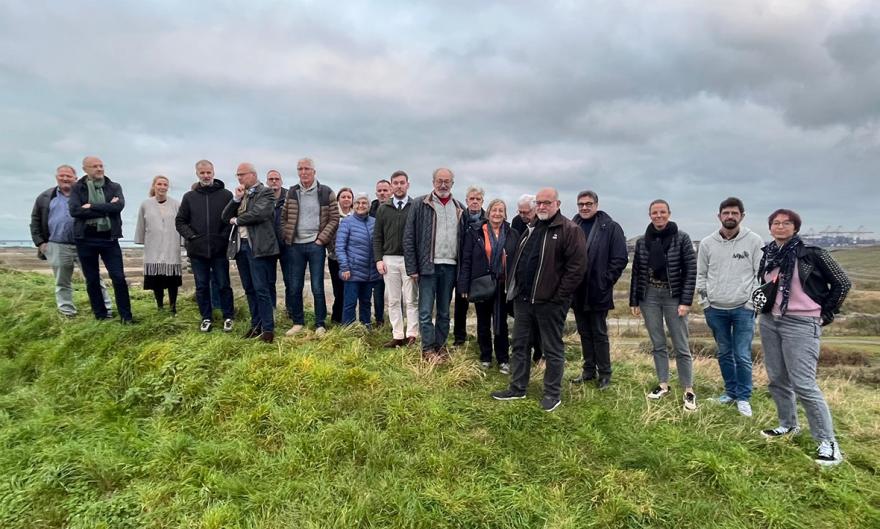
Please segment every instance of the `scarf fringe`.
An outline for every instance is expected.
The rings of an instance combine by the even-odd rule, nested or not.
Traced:
[[[158,263],[144,263],[144,275],[153,276],[182,276],[182,264]]]

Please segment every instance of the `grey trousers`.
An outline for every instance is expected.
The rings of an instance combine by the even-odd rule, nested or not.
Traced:
[[[48,242],[45,254],[48,262],[52,268],[55,280],[55,293],[57,309],[64,315],[71,316],[78,314],[73,301],[72,276],[75,265],[79,266],[75,244],[68,244],[52,242]],[[105,305],[109,313],[112,308],[112,303],[105,285],[102,279],[100,286]]]
[[[692,387],[693,381],[692,355],[689,349],[688,337],[687,316],[681,317],[678,314],[679,299],[671,296],[669,290],[648,285],[645,298],[639,304],[653,348],[653,356],[656,372],[660,383],[668,383],[669,377],[669,356],[663,322],[665,320],[672,342],[675,353],[679,383],[683,388]]]
[[[776,405],[780,426],[788,428],[798,425],[796,401],[800,401],[804,408],[812,437],[817,441],[835,441],[834,431],[831,414],[823,395],[817,384],[816,376],[819,353],[819,340],[822,332],[819,318],[796,316],[787,316],[778,317],[764,313],[760,319],[761,340],[764,354],[764,361],[769,381],[768,389]]]

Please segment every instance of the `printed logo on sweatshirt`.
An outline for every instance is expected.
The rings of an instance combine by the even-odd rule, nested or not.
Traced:
[[[736,259],[747,259],[751,256],[750,255],[748,251],[744,251],[740,253],[735,253],[731,256]]]

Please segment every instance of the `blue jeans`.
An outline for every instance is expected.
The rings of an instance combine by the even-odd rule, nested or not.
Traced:
[[[752,340],[754,333],[755,320],[753,311],[743,307],[726,310],[709,307],[704,312],[707,323],[713,333],[718,349],[718,361],[727,396],[735,400],[749,400],[752,392]]]
[[[85,238],[76,240],[76,250],[86,282],[86,288],[93,313],[97,319],[104,319],[108,317],[108,311],[104,300],[99,270],[99,258],[103,261],[113,286],[117,309],[122,320],[127,321],[132,320],[131,306],[128,287],[124,273],[122,252],[117,240],[107,239],[97,239]]]
[[[375,282],[369,281],[353,281],[349,280],[344,282],[344,298],[342,322],[345,326],[354,323],[355,319],[355,306],[358,305],[359,311],[359,321],[366,326],[370,328],[371,320],[371,298],[374,290]]]
[[[287,249],[287,246],[279,241],[279,246],[280,254],[276,256],[272,256],[273,261],[273,265],[270,271],[270,289],[273,307],[277,306],[276,296],[277,275],[278,263],[280,262],[285,295],[285,308],[288,315],[292,320],[291,309],[293,302],[294,292],[292,286],[290,264],[290,254]]]
[[[326,254],[326,247],[313,243],[292,244],[287,250],[289,254],[289,264],[291,271],[291,304],[288,308],[292,322],[301,325],[305,324],[302,291],[304,287],[305,271],[308,265],[310,275],[311,289],[314,300],[315,319],[316,327],[324,327],[327,313],[324,291],[324,266]]]
[[[428,275],[420,275],[418,283],[419,291],[419,319],[422,347],[423,351],[440,348],[445,345],[448,337],[450,324],[450,305],[456,277],[456,265],[440,264],[435,264],[434,269],[436,273]],[[432,323],[432,315],[436,304],[436,321]]]
[[[215,305],[221,308],[224,319],[234,319],[234,308],[233,293],[231,288],[229,272],[229,262],[225,255],[221,255],[212,258],[190,257],[191,265],[195,281],[197,305],[202,319],[212,320],[212,309]],[[216,305],[212,300],[212,287],[216,289],[218,299]]]
[[[265,257],[254,257],[248,239],[242,239],[239,251],[235,257],[243,287],[245,291],[251,315],[251,327],[255,329],[259,328],[264,332],[274,332],[274,312],[270,290],[270,270],[275,264],[273,256]]]

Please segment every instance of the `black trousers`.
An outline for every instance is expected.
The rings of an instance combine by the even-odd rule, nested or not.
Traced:
[[[509,363],[509,339],[506,313],[500,315],[499,323],[499,332],[493,336],[493,318],[496,299],[474,303],[477,321],[477,338],[480,350],[480,362],[492,362],[493,340],[495,356],[499,364]],[[503,289],[499,289],[495,296],[504,296]]]
[[[596,311],[574,310],[578,332],[580,336],[583,358],[583,373],[586,378],[605,377],[610,377],[612,372],[610,354],[610,347],[607,329],[607,317],[608,311]]]
[[[546,366],[544,374],[544,396],[559,399],[561,395],[561,385],[565,366],[564,346],[562,338],[565,319],[568,311],[568,304],[540,303],[534,304],[518,299],[514,304],[515,318],[512,341],[512,373],[510,389],[519,393],[524,393],[528,384],[532,362],[529,351],[535,324],[540,328],[540,339]]]
[[[453,335],[454,342],[465,342],[467,339],[467,319],[468,309],[470,304],[467,299],[464,299],[459,296],[457,288],[454,294]]]
[[[342,318],[344,299],[344,282],[339,276],[339,264],[337,259],[327,259],[334,299],[331,311],[331,322],[337,324],[342,324]]]

